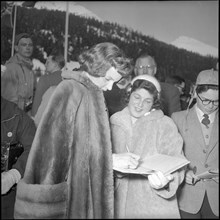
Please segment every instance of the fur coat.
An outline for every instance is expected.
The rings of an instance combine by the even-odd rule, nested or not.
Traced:
[[[142,159],[148,155],[152,155],[158,153],[176,156],[183,157],[182,150],[183,141],[172,119],[164,115],[161,110],[152,111],[150,114],[139,119],[133,124],[132,123],[128,108],[127,107],[120,112],[114,114],[110,119],[112,131],[113,148],[113,152],[118,153],[126,152],[126,144],[131,152],[140,155]],[[169,183],[168,189],[163,188],[158,190],[152,188],[148,182],[148,178],[142,175],[121,174],[115,171],[115,218],[180,218],[176,195],[177,190],[184,177],[184,168],[183,168],[173,173],[175,179]]]
[[[62,81],[55,90],[47,106],[39,124],[28,159],[24,177],[17,185],[17,193],[15,205],[15,218],[68,218],[72,219],[95,218],[113,218],[113,182],[112,159],[109,121],[104,99],[103,92],[91,82],[88,78],[83,75],[76,75],[71,79]]]

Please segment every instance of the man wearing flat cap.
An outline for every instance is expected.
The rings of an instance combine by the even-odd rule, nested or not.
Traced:
[[[15,41],[15,50],[16,52],[14,56],[9,59],[6,63],[6,70],[1,77],[1,95],[6,99],[17,104],[19,108],[26,111],[26,112],[30,110],[31,103],[32,103],[34,88],[34,74],[32,70],[33,64],[31,58],[33,51],[33,42],[30,35],[26,33],[22,33],[17,35]]]
[[[184,140],[184,147],[183,147],[186,158],[190,161],[190,163],[186,171],[185,181],[179,192],[179,205],[181,216],[181,218],[202,218],[213,219],[219,217],[219,156],[219,131],[219,98],[218,91],[219,93],[218,71],[211,69],[207,70],[201,71],[197,77],[196,82],[194,96],[196,99],[196,104],[190,109],[178,112],[172,114],[172,118],[176,124]]]

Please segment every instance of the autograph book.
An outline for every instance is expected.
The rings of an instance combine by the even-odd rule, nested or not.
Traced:
[[[170,174],[179,169],[185,166],[191,162],[183,158],[172,156],[161,154],[156,154],[154,155],[145,157],[145,158],[140,161],[138,166],[136,169],[132,169],[126,168],[128,169],[123,169],[115,167],[112,168],[115,170],[123,173],[136,174],[142,174],[146,175],[147,174],[151,174],[156,171],[160,171],[165,175],[166,175]]]

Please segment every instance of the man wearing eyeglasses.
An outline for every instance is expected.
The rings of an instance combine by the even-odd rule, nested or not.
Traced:
[[[180,111],[181,110],[180,99],[180,94],[177,88],[173,85],[169,84],[165,82],[160,82],[161,88],[161,95],[162,109],[165,115],[170,116],[174,112]],[[146,74],[153,76],[157,75],[157,65],[155,59],[147,53],[145,52],[139,56],[136,60],[134,71],[135,76]]]
[[[185,181],[179,193],[179,203],[181,218],[219,218],[219,178],[218,174],[219,170],[218,166],[219,164],[219,140],[218,136],[219,124],[219,94],[218,71],[211,69],[209,70],[205,70],[199,73],[196,82],[194,94],[194,98],[196,98],[196,104],[191,108],[184,111],[173,113],[172,118],[176,124],[184,140],[184,151],[186,158],[190,161],[190,165],[186,171]],[[199,177],[198,175],[205,172],[217,173],[215,175]]]

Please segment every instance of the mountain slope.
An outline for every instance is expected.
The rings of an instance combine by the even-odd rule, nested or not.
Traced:
[[[102,19],[100,18],[95,14],[89,10],[82,6],[81,6],[74,2],[70,1],[68,3],[68,9],[69,13],[70,13],[81,16],[88,18],[93,18],[97,20],[102,21]],[[56,10],[61,11],[66,11],[66,2],[58,1],[50,1],[52,2],[46,1],[37,1],[34,7],[38,9]]]
[[[176,48],[181,48],[185,49],[189,51],[195,52],[201,55],[205,56],[210,55],[214,57],[218,57],[218,49],[209,45],[205,44],[204,43],[192,38],[184,36],[181,36],[169,44],[178,47]],[[70,13],[87,18],[93,18],[101,22],[105,22],[95,14],[86,8],[82,6],[75,2],[70,1],[68,2],[69,8],[69,13]],[[58,1],[50,1],[52,2],[46,1],[37,1],[34,7],[38,9],[56,10],[61,11],[66,11],[66,2]]]
[[[213,47],[195,39],[184,36],[181,36],[172,42],[170,43],[173,45],[179,48],[181,48],[185,49],[189,51],[195,52],[205,56],[210,55],[216,57],[218,57],[218,49],[214,47]]]

